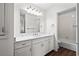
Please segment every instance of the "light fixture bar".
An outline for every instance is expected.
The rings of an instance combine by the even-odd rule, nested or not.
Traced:
[[[30,4],[30,6],[24,9],[28,12],[26,13],[28,13],[38,16],[42,16],[43,15],[41,11],[34,7],[33,8]]]

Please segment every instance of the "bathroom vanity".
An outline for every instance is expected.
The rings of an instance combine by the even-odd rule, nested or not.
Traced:
[[[44,56],[45,55],[52,50],[54,50],[54,34],[52,35],[48,35],[34,36],[29,36],[31,37],[26,36],[26,38],[23,38],[23,35],[21,39],[21,37],[16,38],[15,43],[14,55],[17,56]]]
[[[14,55],[17,56],[44,56],[45,55],[52,50],[54,50],[54,34],[47,34],[46,29],[46,25],[45,16],[43,10],[42,10],[38,8],[33,5],[29,5],[27,4],[24,6],[23,4],[23,8],[21,7],[19,8],[17,4],[15,4],[14,13],[15,14],[14,19],[15,17],[14,22],[14,37],[16,38],[15,41]],[[39,12],[43,14],[41,15],[37,15],[29,13],[28,13],[26,9],[33,7],[35,11],[36,10],[39,10],[35,12],[38,12],[39,14]],[[28,8],[25,9],[26,5],[27,5]],[[25,35],[22,35],[23,34]]]

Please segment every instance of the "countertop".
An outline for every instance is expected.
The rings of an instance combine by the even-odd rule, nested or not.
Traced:
[[[17,42],[26,40],[30,40],[43,37],[52,36],[55,34],[41,34],[39,35],[27,35],[19,36],[15,37],[15,42]]]

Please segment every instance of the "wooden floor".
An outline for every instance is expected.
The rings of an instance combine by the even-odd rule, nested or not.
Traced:
[[[56,51],[52,51],[45,55],[46,56],[76,56],[76,52],[65,48],[59,48],[57,52]]]

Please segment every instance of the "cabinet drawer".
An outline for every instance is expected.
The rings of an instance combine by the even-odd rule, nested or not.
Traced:
[[[21,49],[16,49],[15,52],[15,56],[20,56],[24,55],[25,56],[26,55],[26,51],[25,48],[19,48]]]
[[[24,41],[20,42],[16,42],[15,45],[15,49],[23,47],[30,45],[31,45],[31,41]]]
[[[22,48],[20,48],[15,50],[15,56],[31,56],[31,46],[30,45]]]
[[[40,38],[32,40],[33,45],[35,43],[36,43],[40,42],[44,40],[44,38]]]
[[[32,40],[33,45],[35,43],[37,43],[43,41],[48,40],[48,37],[43,37],[41,38],[40,38]]]

